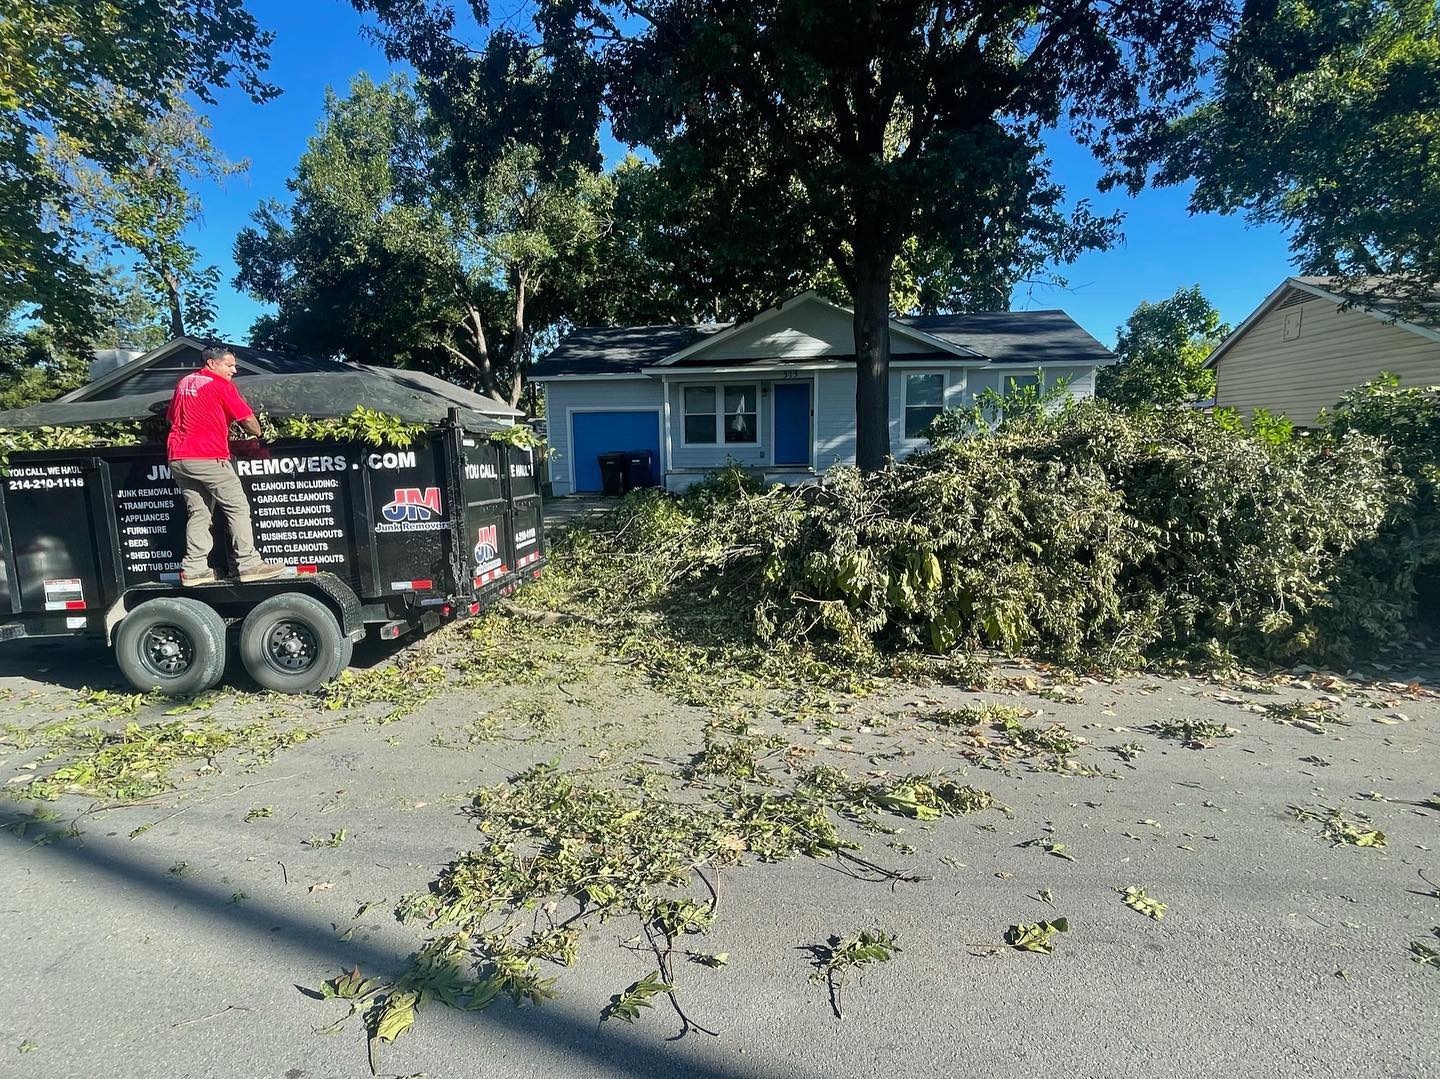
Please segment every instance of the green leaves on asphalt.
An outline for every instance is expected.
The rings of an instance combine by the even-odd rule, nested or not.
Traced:
[[[1197,749],[1211,748],[1218,739],[1231,738],[1238,734],[1238,730],[1222,723],[1185,719],[1158,722],[1146,729],[1162,738],[1180,741],[1186,748]]]
[[[1336,846],[1343,845],[1372,848],[1383,848],[1387,843],[1383,832],[1370,826],[1371,818],[1364,813],[1348,814],[1336,807],[1291,805],[1289,809],[1298,821],[1317,821],[1321,826],[1320,836],[1329,840]]]
[[[1168,908],[1168,904],[1162,902],[1150,896],[1144,888],[1136,886],[1130,886],[1123,889],[1117,889],[1121,893],[1124,904],[1132,909],[1157,921],[1162,920]]]
[[[1066,933],[1069,929],[1068,918],[1061,917],[1053,920],[1011,925],[1004,934],[1004,943],[1015,950],[1047,954],[1052,954],[1054,946],[1053,939],[1056,933]]]
[[[1417,940],[1410,944],[1410,954],[1411,960],[1433,971],[1440,972],[1440,926],[1433,929],[1433,934],[1438,943],[1433,944]]]
[[[601,1018],[602,1023],[615,1017],[630,1024],[640,1017],[640,1009],[652,1007],[651,998],[659,994],[673,993],[674,986],[660,982],[660,971],[656,970],[629,986],[623,993],[615,995],[602,1011]]]
[[[826,944],[810,946],[816,971],[809,976],[812,983],[824,981],[827,985],[832,1009],[837,1019],[843,1019],[843,992],[846,979],[852,973],[861,974],[868,965],[888,961],[901,951],[893,936],[879,929],[869,928],[859,930],[846,937],[832,936]]]
[[[364,999],[382,986],[380,980],[362,977],[358,965],[351,970],[324,983],[319,992],[327,999],[337,998],[349,1000]]]

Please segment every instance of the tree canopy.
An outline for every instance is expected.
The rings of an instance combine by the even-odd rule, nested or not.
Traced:
[[[166,338],[159,312],[142,286],[112,266],[101,266],[94,271],[101,302],[95,311],[97,328],[94,334],[77,342],[47,324],[19,316],[19,304],[0,309],[0,409],[19,408],[51,400],[84,384],[89,378],[90,361],[94,350],[124,346],[147,350],[163,345]]]
[[[0,304],[30,306],[50,325],[77,338],[95,330],[103,292],[84,256],[82,239],[72,222],[73,195],[47,162],[39,141],[43,138],[65,140],[78,158],[116,175],[131,167],[132,140],[172,109],[183,92],[212,104],[214,90],[234,85],[260,102],[279,92],[263,80],[272,36],[260,30],[241,0],[0,0],[0,68],[6,72],[0,92]]]
[[[1293,251],[1303,272],[1342,276],[1349,291],[1364,296],[1374,275],[1387,275],[1386,294],[1400,294],[1413,306],[1440,288],[1440,8],[1431,0],[1254,0],[1246,4],[1240,26],[1223,51],[1215,98],[1175,125],[1162,179],[1170,183],[1197,178],[1191,204],[1193,211],[1245,212],[1254,222],[1278,222],[1290,230]]]
[[[667,185],[688,207],[691,240],[707,253],[715,275],[743,274],[759,292],[779,298],[828,264],[856,311],[858,464],[867,469],[882,467],[888,454],[888,318],[896,263],[912,243],[920,264],[942,267],[1008,298],[1007,280],[1111,241],[1115,222],[1068,204],[1041,149],[1042,132],[1063,123],[1106,164],[1110,182],[1143,185],[1156,134],[1194,99],[1200,51],[1229,12],[1226,0],[1060,0],[1056,3],[766,0],[700,6],[675,0],[561,0],[541,6],[531,38],[508,25],[477,50],[458,42],[450,6],[395,0],[354,0],[380,16],[392,50],[453,84],[473,88],[477,155],[493,132],[517,130],[541,117],[570,119],[573,136],[555,143],[557,155],[589,147],[599,115],[609,116],[620,139],[652,149]]]
[[[1231,330],[1221,319],[1219,312],[1196,287],[1178,289],[1172,297],[1156,303],[1142,302],[1119,329],[1115,351],[1120,362],[1099,372],[1097,395],[1124,405],[1188,405],[1214,395],[1214,373],[1203,366],[1209,354]]]
[[[217,267],[201,265],[199,250],[184,238],[185,230],[199,218],[202,206],[187,184],[194,179],[221,181],[246,171],[248,164],[229,162],[209,140],[210,121],[192,109],[176,88],[173,105],[127,138],[128,156],[126,168],[112,171],[86,160],[84,147],[68,134],[37,140],[66,189],[74,222],[86,226],[83,244],[105,258],[124,253],[133,254],[138,282],[166,312],[169,334],[174,338],[189,333],[213,333],[216,314],[214,292],[220,276]],[[112,91],[101,95],[106,101],[115,99]]]
[[[346,98],[328,95],[324,120],[288,183],[292,202],[264,204],[236,240],[237,286],[278,308],[253,328],[255,343],[292,347],[322,355],[428,369],[512,402],[518,398],[536,334],[554,323],[595,257],[591,250],[609,230],[614,187],[609,179],[575,164],[550,172],[541,169],[537,147],[509,142],[483,172],[455,169],[448,134],[405,79],[378,84],[361,75]]]

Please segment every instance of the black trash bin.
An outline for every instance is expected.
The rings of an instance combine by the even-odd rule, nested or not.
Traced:
[[[654,453],[650,450],[629,451],[625,456],[626,489],[655,486],[657,482],[654,465]]]
[[[628,489],[626,473],[627,453],[604,453],[597,456],[602,483],[602,491],[606,496],[623,496]]]

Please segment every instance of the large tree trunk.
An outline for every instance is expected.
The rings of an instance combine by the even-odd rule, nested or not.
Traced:
[[[170,333],[172,339],[185,336],[182,305],[180,294],[180,284],[176,276],[162,265],[160,275],[165,286],[169,311]]]
[[[854,338],[856,357],[856,465],[864,472],[876,472],[887,468],[891,452],[889,422],[889,292],[891,268],[889,260],[864,260],[857,258],[854,273],[853,291],[854,311]]]
[[[528,343],[527,337],[526,314],[528,279],[526,273],[515,271],[512,278],[515,297],[515,303],[510,356],[512,368],[505,398],[506,404],[516,408],[524,387],[524,365]]]
[[[473,351],[474,356],[467,356],[451,348],[451,352],[465,360],[475,367],[480,378],[482,392],[498,399],[494,368],[491,360],[488,343],[480,310],[460,293],[462,301],[468,310],[465,324],[470,334],[470,345]]]

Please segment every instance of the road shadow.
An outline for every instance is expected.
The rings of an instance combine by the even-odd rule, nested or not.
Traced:
[[[26,849],[29,857],[49,859],[64,864],[68,869],[141,891],[168,909],[186,906],[186,916],[203,926],[207,923],[238,929],[270,944],[281,938],[288,949],[304,952],[338,973],[356,963],[368,975],[393,976],[405,970],[411,956],[358,939],[337,943],[331,920],[316,920],[254,897],[239,905],[232,901],[233,890],[141,865],[103,849],[103,841],[79,842],[62,824],[24,813],[10,812],[1,821],[0,839]],[[790,1066],[718,1066],[667,1050],[664,1042],[651,1042],[625,1030],[598,1030],[596,1017],[567,1011],[563,1004],[548,1003],[540,1007],[516,1007],[501,999],[483,1011],[447,1010],[488,1029],[486,1033],[561,1051],[575,1062],[577,1071],[595,1073],[602,1069],[642,1076],[684,1076],[696,1079],[761,1079],[782,1073],[806,1079]]]
[[[101,641],[85,638],[60,636],[48,638],[29,638],[0,644],[0,677],[24,678],[40,684],[72,689],[87,687],[94,689],[129,689],[120,674],[110,650]]]
[[[41,638],[27,638],[0,644],[0,678],[22,678],[39,685],[75,690],[83,688],[133,692],[133,688],[123,679],[110,648],[96,638],[58,636]],[[382,641],[373,633],[355,645],[350,668],[360,671],[381,667],[396,660],[403,652],[424,640],[424,636],[412,634],[390,641]],[[232,633],[229,643],[226,671],[219,688],[250,692],[262,691],[244,670],[239,660],[239,650]]]

